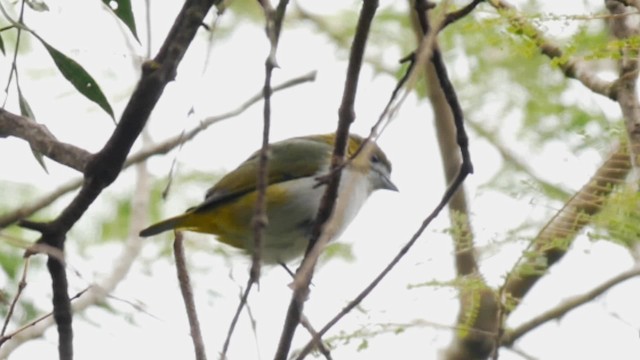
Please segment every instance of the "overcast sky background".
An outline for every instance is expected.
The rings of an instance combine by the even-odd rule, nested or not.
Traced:
[[[353,244],[354,262],[335,260],[319,268],[305,312],[318,329],[360,291],[405,243],[436,204],[445,187],[428,104],[409,96],[399,115],[378,141],[394,164],[392,177],[401,192],[376,192],[340,240]],[[132,316],[126,319],[95,308],[74,320],[76,358],[190,358],[192,353],[189,330],[170,259],[144,265],[157,254],[156,246],[146,246],[139,262],[112,295],[128,302],[143,304],[144,312],[134,310],[123,301],[109,300],[109,305]],[[206,34],[201,32],[182,63],[176,81],[168,86],[149,123],[149,136],[156,142],[195,126],[203,118],[229,111],[260,90],[263,82],[263,63],[269,47],[260,25],[246,22],[228,39],[216,40],[205,74]],[[49,3],[50,11],[43,13],[28,12],[26,22],[49,42],[85,66],[96,78],[119,115],[139,75],[135,66],[144,55],[146,49],[127,38],[116,21],[105,14],[100,1],[62,0]],[[362,309],[350,313],[335,329],[348,332],[377,323],[401,324],[423,319],[435,324],[453,325],[458,308],[457,293],[451,289],[427,287],[408,289],[407,285],[454,278],[451,241],[444,231],[449,225],[446,215],[435,221],[403,261],[362,304]],[[318,80],[274,95],[271,137],[274,141],[294,136],[334,131],[346,66],[345,56],[338,55],[329,41],[309,28],[284,29],[278,50],[279,69],[274,73],[274,84],[317,70]],[[639,350],[640,312],[637,306],[640,281],[631,280],[557,321],[544,326],[518,341],[518,347],[539,359],[601,358],[638,359]],[[94,105],[79,97],[56,72],[45,51],[34,41],[30,41],[32,52],[18,58],[23,89],[37,117],[60,139],[93,152],[101,148],[113,129],[112,121]],[[574,294],[585,291],[631,266],[633,261],[624,249],[610,244],[589,242],[584,236],[575,242],[573,251],[528,295],[527,300],[512,316],[509,325],[515,325]],[[178,172],[187,173],[193,169],[212,173],[230,171],[260,145],[262,127],[261,103],[239,116],[214,126],[178,151],[151,159],[149,169],[155,176],[166,177],[174,158],[178,157]],[[217,358],[236,304],[240,284],[245,285],[249,261],[236,255],[231,265],[225,258],[201,251],[191,251],[189,260],[194,269],[196,299],[209,357]],[[501,158],[482,140],[472,137],[471,148],[476,172],[465,183],[473,212],[474,233],[480,242],[497,241],[515,225],[549,211],[536,206],[536,198],[520,198],[478,188],[498,171]],[[258,322],[255,338],[245,311],[241,318],[228,355],[233,359],[272,358],[290,296],[288,275],[278,268],[265,270],[259,292],[253,292],[249,305]],[[402,350],[404,359],[434,359],[451,339],[451,330],[417,325],[400,334],[389,334],[372,338],[366,352],[357,352],[358,339],[347,345],[336,343],[335,358],[390,358]],[[0,140],[2,168],[0,181],[31,182],[44,193],[77,176],[76,172],[48,161],[49,174],[44,173],[21,140]],[[574,156],[559,144],[530,159],[546,178],[574,191],[580,188],[602,161],[602,153],[594,151]],[[366,135],[387,100],[396,80],[363,68],[352,131]],[[118,244],[100,246],[89,260],[74,253],[74,244],[68,244],[69,263],[81,276],[70,273],[72,294],[106,275],[120,251]],[[158,49],[182,2],[152,2],[153,52]],[[484,260],[482,271],[491,285],[499,285],[521,248],[509,246]],[[57,334],[51,328],[44,337],[18,349],[12,359],[46,358],[56,350]],[[166,216],[178,213],[201,199],[206,188],[176,188],[164,206]],[[559,14],[586,14],[602,10],[602,1],[545,1],[543,10]],[[50,308],[49,275],[43,269],[32,271],[26,296],[34,296],[42,308]],[[111,209],[101,200],[85,216],[72,233],[77,236],[96,236],[91,217],[108,216]],[[329,14],[360,3],[352,1],[299,1],[309,11]],[[131,194],[135,173],[128,169],[105,194]],[[549,31],[559,35],[576,29],[573,22],[545,22]],[[589,95],[612,119],[621,116],[612,102]],[[11,57],[0,57],[0,84],[6,83]],[[209,246],[211,237],[189,236],[191,247]],[[144,35],[141,1],[135,7],[141,39]],[[304,344],[309,337],[299,328],[294,347]],[[10,90],[7,107],[17,112],[15,91]],[[506,360],[524,358],[504,349],[500,358]],[[220,22],[232,25],[235,20],[229,13]],[[67,205],[69,197],[53,206],[56,210]],[[385,61],[394,62],[404,54],[392,54]],[[381,1],[382,8],[396,2]],[[165,237],[146,241],[167,241]]]

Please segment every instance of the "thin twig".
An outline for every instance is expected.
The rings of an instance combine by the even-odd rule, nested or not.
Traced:
[[[520,258],[509,272],[500,291],[502,302],[510,304],[503,309],[505,319],[517,307],[519,303],[534,285],[546,274],[548,269],[563,257],[576,235],[589,223],[589,219],[601,210],[605,200],[613,191],[617,185],[623,183],[631,167],[626,145],[620,145],[605,161],[585,184],[545,225],[531,242]],[[530,254],[535,254],[535,256],[526,256]]]
[[[614,83],[599,77],[593,72],[588,70],[584,61],[575,57],[570,57],[565,54],[560,47],[545,37],[543,33],[537,28],[527,21],[525,17],[518,13],[514,6],[504,0],[492,0],[488,2],[500,12],[498,13],[508,19],[511,24],[523,30],[518,32],[521,36],[530,38],[538,47],[543,54],[552,60],[559,59],[564,59],[556,64],[562,70],[566,77],[575,79],[579,81],[586,87],[595,93],[605,96],[615,101],[617,99],[617,95]]]
[[[440,201],[431,213],[425,219],[409,241],[402,247],[398,253],[390,262],[374,279],[368,286],[364,289],[322,328],[318,332],[318,336],[322,336],[342,318],[354,308],[375,289],[381,281],[399,262],[411,248],[429,225],[439,214],[449,201],[455,192],[464,181],[468,173],[461,171],[453,182],[448,187]],[[296,359],[302,360],[313,348],[314,342],[313,340],[307,343]]]
[[[437,44],[433,44],[431,60],[435,68],[438,79],[446,99],[451,109],[456,129],[456,138],[462,157],[461,172],[473,173],[473,167],[470,156],[469,147],[469,143],[464,124],[464,118],[463,111],[460,105],[454,88],[449,78],[445,63]],[[427,8],[426,0],[418,0],[416,3],[416,8],[422,29],[425,36],[431,31],[426,12]]]
[[[364,290],[362,291],[318,332],[319,337],[323,335],[343,317],[359,304],[382,280],[399,262],[414,244],[428,226],[439,214],[446,205],[465,179],[472,171],[472,167],[465,141],[466,137],[462,128],[463,135],[458,134],[458,144],[465,160],[461,166],[457,176],[447,189],[444,194],[440,202],[424,221],[416,232],[412,237],[392,260]],[[462,126],[462,113],[450,83],[447,85],[446,69],[442,72],[443,62],[439,74],[441,86],[446,87],[445,92],[449,91],[450,93],[447,99],[454,113],[458,116],[456,124]],[[302,359],[310,352],[313,347],[315,341],[313,338],[302,350],[296,359]],[[419,9],[419,13],[422,9],[424,16],[426,9],[426,3],[421,3],[425,6]],[[429,36],[428,26],[424,26],[425,36]],[[427,50],[422,49],[419,53],[423,54]],[[429,44],[435,44],[432,40]]]
[[[206,354],[196,309],[189,275],[186,263],[186,259],[184,251],[183,238],[182,232],[176,231],[175,236],[173,250],[174,248],[174,256],[176,263],[176,270],[178,279],[190,326],[190,332],[196,356],[196,360],[206,360]]]
[[[392,92],[388,101],[375,124],[371,127],[369,135],[364,139],[360,145],[349,158],[345,159],[342,164],[332,169],[326,174],[316,177],[317,182],[313,187],[318,187],[322,185],[326,185],[336,172],[340,172],[344,168],[350,164],[368,145],[370,141],[377,139],[381,131],[380,129],[384,129],[391,120],[393,116],[397,113],[398,108],[393,105],[395,105],[401,90],[403,89],[414,69],[416,59],[415,52],[412,52],[411,54],[400,60],[400,63],[409,62],[408,66]]]
[[[279,360],[285,360],[289,354],[291,343],[303,311],[303,303],[307,297],[316,262],[322,248],[330,239],[329,235],[323,234],[324,239],[320,239],[323,228],[334,210],[340,180],[341,172],[336,172],[329,182],[323,195],[306,252],[293,284],[293,293],[288,309],[277,350],[274,359]],[[343,163],[349,132],[349,127],[355,118],[354,105],[360,71],[363,62],[364,52],[372,21],[378,6],[378,1],[374,0],[363,1],[350,54],[342,100],[339,110],[339,118],[331,164],[331,170],[338,167]]]
[[[567,313],[582,305],[590,302],[613,287],[621,283],[634,277],[640,276],[640,265],[621,273],[597,286],[589,291],[585,293],[575,296],[570,299],[563,302],[556,307],[548,310],[543,313],[524,323],[512,330],[506,332],[500,341],[502,345],[510,347],[520,338],[536,328],[552,320],[557,319],[563,316]]]
[[[414,51],[410,55],[400,60],[401,63],[408,62],[409,64],[403,75],[399,80],[394,88],[388,101],[380,115],[377,121],[372,127],[367,141],[376,136],[380,127],[384,128],[383,124],[386,118],[388,124],[399,108],[394,106],[402,89],[404,88],[412,73],[414,72],[416,63],[416,55]],[[355,158],[366,142],[366,140],[361,147],[357,150],[351,158]]]
[[[438,33],[446,27],[459,20],[470,14],[479,4],[487,0],[473,0],[468,4],[459,10],[449,13],[447,13],[441,25],[437,30]]]
[[[225,358],[236,323],[254,284],[258,284],[260,278],[264,231],[268,225],[266,202],[266,190],[268,185],[269,139],[271,120],[272,75],[274,69],[277,65],[276,56],[278,41],[287,5],[289,0],[280,0],[277,10],[272,9],[269,0],[261,0],[261,4],[265,15],[267,36],[270,42],[270,49],[265,61],[265,76],[262,93],[264,99],[263,108],[263,124],[262,145],[260,150],[256,184],[257,196],[252,224],[254,240],[249,280],[246,288],[228,331],[221,357]]]
[[[331,360],[332,359],[330,351],[323,342],[321,337],[311,324],[308,318],[303,314],[300,321],[301,325],[307,330],[312,337],[313,344],[327,360]]]
[[[430,64],[426,63],[423,68],[425,72],[424,81],[427,87],[434,118],[440,155],[446,182],[450,183],[456,177],[462,162],[461,155],[464,151],[457,140],[459,134],[466,138],[462,113],[458,100],[450,81],[438,45],[434,43]],[[479,268],[474,246],[472,226],[468,215],[469,211],[464,187],[461,187],[448,204],[451,225],[454,230],[451,235],[455,248],[455,261],[456,274],[461,277],[470,276],[477,278]],[[475,7],[476,3],[472,3],[467,7],[456,13],[447,13],[439,23],[432,20],[435,16],[427,17],[426,10],[427,4],[416,2],[416,16],[412,18],[413,28],[418,40],[445,27],[444,22],[451,21],[452,17],[457,19],[461,16],[468,15]],[[460,315],[468,313],[467,302],[461,301]]]
[[[15,309],[16,304],[22,293],[27,284],[26,279],[29,267],[30,261],[30,257],[25,257],[24,260],[23,272],[20,281],[19,280],[17,291],[11,303],[8,311],[1,331],[0,336],[4,336],[8,325]]]
[[[252,288],[253,283],[254,285],[253,279],[249,278],[247,281],[247,284],[244,291],[241,296],[240,301],[237,307],[229,327],[221,353],[220,359],[224,360],[228,359],[226,355],[229,347],[231,338],[234,332],[238,320],[241,313],[247,302],[247,300]]]
[[[16,29],[17,33],[16,38],[12,63],[8,80],[4,91],[5,95],[9,93],[9,88],[11,84],[14,73],[17,77],[17,56],[18,56],[21,39],[22,32],[23,28],[21,26],[17,26],[13,25]],[[24,16],[24,7],[27,0],[21,0],[20,11],[18,23],[22,24]],[[3,14],[8,21],[13,23],[14,21],[9,17],[3,7],[2,9]],[[2,108],[6,105],[7,98],[6,95],[3,101]]]
[[[0,336],[0,347],[6,342],[27,329],[32,327],[44,320],[52,316],[54,312],[50,312],[37,318],[15,330],[8,334]],[[73,301],[77,299],[92,288],[88,287],[83,290],[77,293],[72,297],[71,296],[70,301]]]
[[[139,163],[135,166],[136,174],[135,190],[131,202],[130,226],[119,255],[115,258],[109,274],[103,278],[98,284],[92,284],[88,292],[81,298],[72,303],[73,312],[78,313],[95,304],[103,302],[105,298],[113,298],[125,302],[127,301],[109,295],[125,277],[141,250],[143,241],[138,235],[139,230],[148,222],[149,178],[145,163]],[[40,337],[54,323],[50,318],[20,332],[19,336],[14,336],[11,341],[4,344],[0,352],[0,359],[3,359],[19,346],[31,339]],[[43,244],[39,245],[42,249],[37,252],[62,258],[60,251],[50,251],[57,250]],[[138,306],[131,304],[139,310],[153,316]],[[25,242],[28,248],[31,243]]]

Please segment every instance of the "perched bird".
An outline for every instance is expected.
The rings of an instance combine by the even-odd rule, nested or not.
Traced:
[[[270,144],[266,194],[266,208],[268,224],[264,232],[262,258],[265,263],[285,263],[304,254],[326,185],[319,185],[317,177],[328,174],[336,134],[325,134],[291,138]],[[259,150],[209,189],[202,203],[189,209],[183,214],[161,221],[141,231],[139,236],[148,237],[171,229],[186,230],[217,235],[219,241],[251,253],[254,246],[254,239],[252,223],[257,195],[257,171],[259,164]],[[370,143],[370,151],[360,151],[343,169],[336,205],[336,209],[344,206],[344,211],[337,219],[337,237],[353,219],[371,193],[378,189],[398,190],[390,179],[391,165],[384,152],[374,143]],[[363,143],[363,138],[353,134],[348,137],[347,157],[354,155]]]

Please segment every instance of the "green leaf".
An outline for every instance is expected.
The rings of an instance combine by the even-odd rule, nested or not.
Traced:
[[[25,2],[32,10],[39,12],[42,12],[49,11],[49,9],[45,2],[37,0],[30,0]]]
[[[26,99],[23,95],[22,91],[18,88],[19,103],[20,111],[22,116],[35,120],[35,116],[31,108]]]
[[[35,120],[35,116],[31,108],[23,94],[20,88],[18,87],[19,104],[21,115],[30,119]],[[31,146],[32,153],[37,161],[46,173],[48,174],[48,170],[44,161],[43,154]]]
[[[139,43],[139,39],[137,33],[135,21],[132,10],[130,0],[103,0],[103,3],[112,10],[115,14],[129,29],[135,38]]]
[[[0,253],[0,267],[5,275],[11,279],[15,279],[19,276],[19,272],[24,261],[23,257],[18,253],[14,251],[8,252],[4,251]]]
[[[115,209],[114,213],[104,220],[101,226],[102,232],[101,240],[114,240],[121,239],[126,237],[130,226],[131,210],[131,202],[129,198],[125,197],[123,198],[118,198],[114,199],[115,204],[111,205]]]
[[[362,340],[358,346],[357,349],[357,351],[362,351],[368,348],[369,346],[368,340],[366,339],[362,339]]]
[[[105,96],[97,83],[91,76],[82,66],[72,59],[68,57],[50,45],[40,37],[36,35],[49,53],[57,67],[62,74],[79,92],[102,108],[106,112],[115,120],[113,111]]]

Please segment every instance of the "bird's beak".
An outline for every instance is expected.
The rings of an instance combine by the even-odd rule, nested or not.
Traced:
[[[395,184],[386,176],[383,175],[381,178],[382,178],[382,183],[380,188],[383,189],[394,191],[399,191],[399,190]]]

